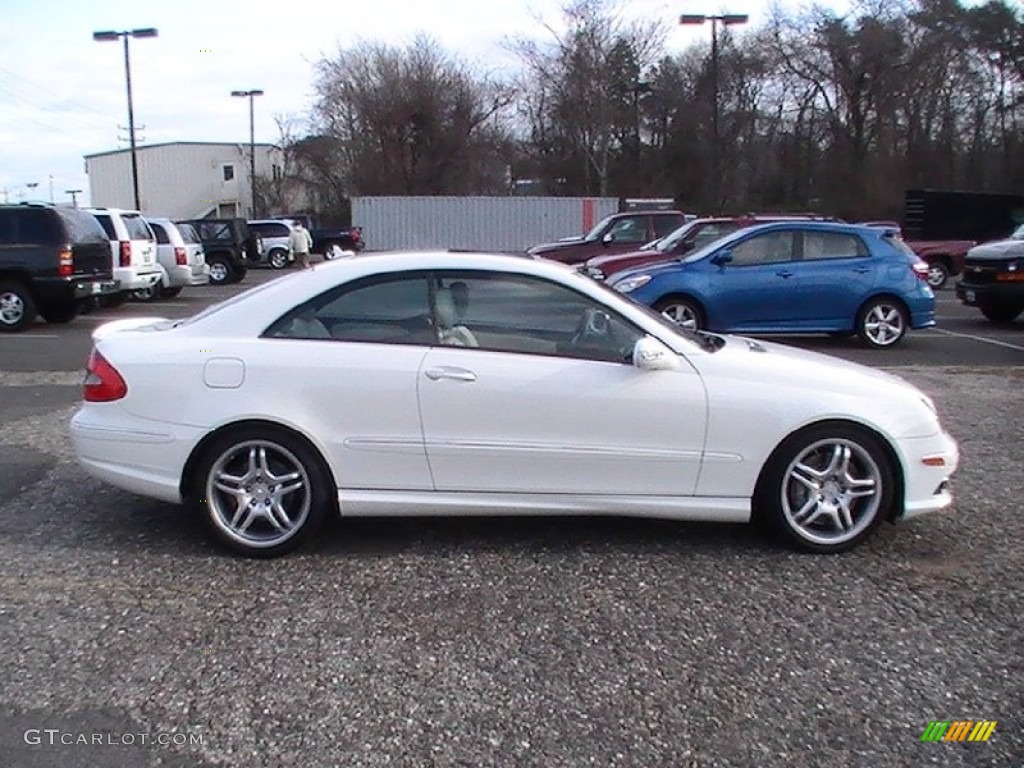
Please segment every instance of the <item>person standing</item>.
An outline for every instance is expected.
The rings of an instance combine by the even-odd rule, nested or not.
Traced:
[[[302,269],[307,269],[311,268],[310,257],[310,253],[312,246],[312,238],[310,233],[304,226],[301,220],[294,220],[293,227],[290,236],[290,246]]]

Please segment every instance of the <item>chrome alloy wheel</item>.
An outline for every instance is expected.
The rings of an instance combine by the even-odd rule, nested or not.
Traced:
[[[268,440],[248,440],[232,446],[223,452],[213,464],[207,476],[205,501],[214,524],[229,538],[249,548],[259,549],[274,547],[288,540],[301,529],[310,513],[313,492],[309,474],[298,457],[283,446]]]
[[[840,545],[856,537],[877,519],[883,494],[883,478],[881,469],[869,451],[857,442],[841,438],[818,440],[802,450],[789,465],[784,475],[781,491],[782,512],[791,529],[802,538],[819,545]]]
[[[6,291],[0,294],[0,321],[3,325],[14,326],[20,323],[24,317],[26,310],[25,304],[21,296],[17,293],[13,291]]]
[[[661,309],[662,316],[685,329],[693,331],[697,330],[699,326],[699,320],[695,309],[690,305],[686,303],[673,303],[665,304]]]
[[[877,347],[885,347],[890,346],[900,341],[907,329],[907,322],[903,311],[898,305],[882,302],[878,302],[871,305],[863,319],[863,334],[868,342]]]

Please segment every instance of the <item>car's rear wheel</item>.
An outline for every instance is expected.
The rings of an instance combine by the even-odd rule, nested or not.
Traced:
[[[99,297],[98,301],[100,306],[104,308],[116,308],[125,304],[128,300],[130,296],[130,292],[126,291],[121,291],[113,293],[106,294]]]
[[[909,323],[905,309],[898,301],[883,297],[870,300],[860,311],[857,322],[857,333],[863,342],[872,348],[887,348],[898,344],[905,336]]]
[[[144,302],[150,302],[156,300],[160,295],[160,287],[157,283],[150,286],[132,291],[131,296],[135,301]]]
[[[182,287],[180,286],[161,288],[160,294],[161,298],[169,299],[177,297],[182,291]]]
[[[981,311],[985,318],[991,322],[999,324],[1008,324],[1013,322],[1024,310],[1024,308],[1018,306],[1005,304],[992,304],[980,306]]]
[[[929,286],[935,290],[943,288],[950,276],[950,271],[947,265],[941,261],[930,261],[928,265],[927,282]]]
[[[836,423],[818,425],[804,430],[788,438],[778,447],[764,467],[754,499],[756,514],[777,531],[792,547],[819,553],[834,553],[850,549],[869,537],[890,511],[896,491],[896,477],[889,454],[872,434],[854,425]]]
[[[306,442],[286,431],[268,426],[249,426],[232,431],[217,438],[209,445],[198,465],[193,485],[212,531],[221,543],[232,550],[253,557],[267,558],[282,555],[297,548],[318,529],[332,503],[330,474],[317,453]]]
[[[19,281],[5,281],[0,283],[0,332],[14,332],[21,331],[35,320],[36,314],[36,307],[28,287]]]
[[[232,271],[231,266],[226,259],[217,257],[208,260],[209,270],[209,283],[216,285],[221,285],[229,283],[232,277]]]
[[[668,297],[660,300],[654,305],[654,309],[667,319],[686,329],[695,331],[705,327],[705,322],[701,308],[693,300],[683,297]]]
[[[287,251],[280,249],[273,249],[269,256],[269,262],[272,268],[278,270],[286,268],[289,264]]]
[[[40,316],[47,322],[53,324],[63,324],[72,321],[79,313],[81,305],[78,301],[70,301],[65,303],[42,306],[39,309]]]

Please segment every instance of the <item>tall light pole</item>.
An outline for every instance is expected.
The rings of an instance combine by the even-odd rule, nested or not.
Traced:
[[[250,90],[235,90],[231,92],[231,96],[236,97],[247,97],[249,101],[250,155],[250,176],[251,198],[251,218],[257,217],[256,193],[255,156],[254,129],[254,97],[261,96],[264,92],[258,89],[252,89]]]
[[[115,41],[123,38],[123,44],[128,106],[128,123],[134,202],[135,210],[141,210],[140,200],[136,143],[134,121],[128,37],[143,38],[157,37],[158,32],[157,28],[141,28],[130,30],[93,32],[94,41]]]
[[[684,14],[680,16],[680,25],[703,25],[705,21],[710,21],[712,30],[711,70],[712,88],[712,187],[716,211],[721,207],[720,166],[719,103],[719,70],[718,25],[720,23],[725,26],[746,24],[750,17],[745,14],[723,14],[714,15],[692,14]]]
[[[69,189],[64,191],[66,194],[70,194],[72,198],[72,204],[74,208],[78,208],[77,199],[77,195],[84,191],[80,189]]]

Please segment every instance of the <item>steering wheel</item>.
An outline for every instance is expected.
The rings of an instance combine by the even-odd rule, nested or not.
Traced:
[[[611,328],[610,319],[606,312],[588,307],[582,314],[576,330],[570,341],[570,346],[575,347],[592,340],[603,340],[608,338]]]

